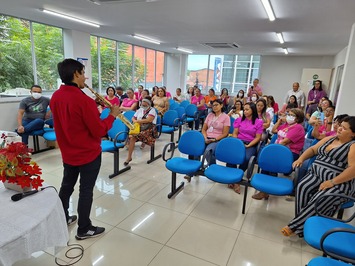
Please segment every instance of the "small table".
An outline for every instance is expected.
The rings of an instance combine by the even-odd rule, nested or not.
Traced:
[[[49,188],[15,202],[11,200],[11,196],[18,193],[4,188],[3,183],[0,183],[0,265],[9,266],[16,261],[30,257],[33,252],[43,250],[48,247],[61,246],[66,246],[69,239],[68,229],[61,201],[57,193],[53,188]]]

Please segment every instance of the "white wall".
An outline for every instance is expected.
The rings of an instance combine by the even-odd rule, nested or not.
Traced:
[[[171,54],[165,53],[165,59],[166,65],[165,63],[164,78],[164,83],[166,86],[168,91],[174,96],[176,92],[176,88],[181,87],[180,81],[181,79],[181,74],[182,70],[181,63],[179,62],[183,61],[180,54]]]
[[[276,102],[282,105],[286,92],[292,88],[292,82],[301,82],[302,72],[304,68],[332,68],[334,59],[334,56],[286,56],[262,56],[260,70],[260,84],[262,87],[265,94],[274,96]]]
[[[334,70],[331,78],[331,82],[330,87],[331,91],[330,96],[329,94],[330,99],[334,100],[335,89],[336,83],[335,85],[336,79],[335,81],[338,67],[345,64],[345,60],[348,47],[345,47],[345,48],[336,55],[335,55],[333,63],[333,66]]]

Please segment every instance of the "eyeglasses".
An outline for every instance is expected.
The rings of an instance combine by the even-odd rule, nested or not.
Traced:
[[[218,104],[214,104],[211,106],[216,107],[221,106]]]
[[[292,114],[288,112],[286,112],[286,115],[289,116],[296,117],[296,115],[294,114]]]

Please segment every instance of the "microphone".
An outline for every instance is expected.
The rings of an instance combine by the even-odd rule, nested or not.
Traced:
[[[11,197],[12,200],[14,201],[18,201],[25,197],[32,195],[40,191],[37,190],[33,190],[31,191],[20,193],[18,193],[12,196]]]

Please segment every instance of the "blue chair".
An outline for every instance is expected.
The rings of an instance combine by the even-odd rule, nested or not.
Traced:
[[[221,165],[213,164],[205,169],[204,174],[207,178],[213,181],[224,184],[232,184],[239,183],[245,186],[244,200],[243,202],[242,213],[245,214],[245,206],[249,182],[244,180],[243,182],[244,171],[240,169]],[[222,162],[232,165],[239,165],[245,161],[245,147],[244,143],[240,140],[236,138],[224,138],[218,143],[215,151],[215,155],[216,159]],[[247,180],[249,180],[250,176],[247,176]],[[250,173],[248,171],[247,175]]]
[[[173,103],[169,105],[169,110],[174,110],[179,107],[179,104],[175,102],[173,102]]]
[[[168,102],[169,102],[169,106],[175,103],[176,102],[172,99],[169,99]]]
[[[100,119],[102,120],[108,117],[109,113],[110,113],[110,109],[109,108],[105,108],[101,113],[100,115]]]
[[[165,165],[167,169],[171,171],[172,173],[171,191],[168,195],[168,198],[170,198],[182,190],[184,186],[184,181],[176,188],[176,177],[177,173],[182,174],[188,175],[192,175],[202,169],[202,161],[196,160],[180,157],[173,157],[175,149],[175,142],[171,142],[164,146],[163,153],[163,159],[166,163]],[[197,131],[186,131],[181,137],[178,147],[178,149],[181,153],[195,157],[199,157],[203,155],[205,150],[205,143],[203,135]],[[167,154],[170,150],[170,158],[166,158]]]
[[[355,217],[355,213],[352,214],[351,217],[345,220],[325,216],[318,211],[318,206],[323,202],[325,197],[332,196],[336,196],[354,202],[355,198],[344,195],[330,193],[318,198],[315,204],[315,210],[317,215],[307,219],[304,225],[304,239],[311,247],[321,250],[326,250],[329,255],[333,257],[334,254],[351,259],[353,264],[355,261],[355,226],[352,225]]]
[[[171,137],[170,140],[172,143],[174,140],[174,132],[178,130],[180,123],[180,119],[179,119],[177,111],[173,110],[168,110],[164,115],[162,119],[162,125],[160,128],[160,133],[170,134]]]
[[[264,147],[261,151],[258,157],[258,166],[264,171],[275,173],[288,173],[292,171],[292,167],[293,159],[292,153],[289,148],[279,144],[271,144]],[[293,181],[289,179],[262,173],[257,173],[253,175],[251,181],[251,185],[256,189],[260,191],[264,192],[268,194],[280,196],[285,195],[289,195],[293,192],[294,186]]]
[[[275,134],[273,134],[270,140],[270,144],[274,144],[276,141],[278,136],[276,132]]]
[[[180,107],[186,108],[190,103],[188,100],[185,100],[180,103]]]
[[[129,110],[131,111],[127,111],[122,114],[130,121],[132,121],[132,119],[135,113],[135,111]]]
[[[192,123],[192,128],[194,128],[194,124],[193,124],[199,117],[198,113],[197,106],[192,104],[188,104],[185,109],[186,117],[186,122],[188,123]]]
[[[112,178],[132,168],[130,167],[132,166],[127,166],[119,171],[119,149],[123,148],[125,145],[126,140],[128,135],[128,129],[126,125],[124,125],[122,121],[116,118],[111,128],[108,132],[109,140],[102,140],[101,143],[102,152],[109,152],[114,154],[114,163],[113,161],[114,170],[113,174],[109,175],[109,178]]]

